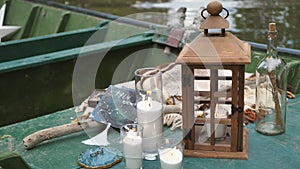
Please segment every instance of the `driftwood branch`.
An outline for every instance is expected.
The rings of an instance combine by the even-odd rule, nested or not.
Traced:
[[[25,149],[31,149],[41,142],[66,135],[84,130],[84,129],[100,127],[100,124],[95,121],[94,121],[91,119],[87,119],[86,121],[80,122],[74,123],[74,122],[62,125],[49,128],[38,131],[29,135],[23,139],[23,143],[25,147]]]
[[[176,105],[165,105],[164,108],[163,113],[167,114],[168,113],[181,112],[182,111],[180,106]]]
[[[74,122],[62,125],[49,128],[38,131],[29,135],[23,139],[23,143],[25,147],[25,149],[31,149],[35,147],[38,144],[44,141],[59,137],[66,135],[84,130],[84,129],[99,128],[101,124],[91,119],[87,119],[81,122]],[[181,108],[179,106],[173,105],[168,105],[166,106],[165,107],[164,112],[168,113],[175,112],[180,112]]]

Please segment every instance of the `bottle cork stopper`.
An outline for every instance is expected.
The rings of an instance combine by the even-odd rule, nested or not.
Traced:
[[[276,32],[277,31],[276,28],[276,23],[269,23],[269,32]]]

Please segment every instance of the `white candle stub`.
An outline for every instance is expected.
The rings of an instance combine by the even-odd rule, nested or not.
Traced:
[[[168,148],[163,150],[160,152],[160,158],[161,168],[164,169],[182,169],[182,163],[183,155],[181,151],[179,149],[175,148],[171,149],[172,148]]]
[[[142,165],[142,140],[141,136],[138,136],[136,131],[132,130],[129,130],[129,131],[123,140],[123,148],[125,159],[125,164],[127,168],[133,168],[137,169],[141,167]]]

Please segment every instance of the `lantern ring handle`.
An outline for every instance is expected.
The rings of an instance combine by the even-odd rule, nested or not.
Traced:
[[[205,19],[207,18],[203,15],[204,11],[207,11],[207,8],[206,8],[201,11],[201,15],[203,19]]]
[[[229,15],[229,11],[225,8],[222,9],[225,10],[227,14],[226,15],[224,18],[224,19],[228,19],[227,18]]]
[[[206,8],[201,11],[201,15],[203,19],[207,19],[204,15],[204,11],[207,11],[207,8]],[[224,19],[228,19],[227,18],[229,15],[229,11],[225,8],[221,8],[226,11],[227,14],[226,15],[224,18]]]

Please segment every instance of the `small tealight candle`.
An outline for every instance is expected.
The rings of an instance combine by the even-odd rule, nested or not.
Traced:
[[[142,138],[140,134],[138,133],[136,128],[131,128],[133,129],[129,129],[122,141],[123,143],[123,151],[125,159],[124,160],[125,168],[132,169],[138,169],[142,168]]]
[[[182,165],[183,155],[181,151],[179,149],[175,148],[168,148],[163,150],[158,154],[160,154],[160,158],[161,168],[164,169],[182,169]]]

